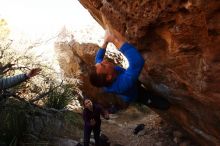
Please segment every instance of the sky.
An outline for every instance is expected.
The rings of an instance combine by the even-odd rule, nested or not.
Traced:
[[[104,30],[99,25],[92,17],[86,9],[80,4],[78,0],[0,0],[0,19],[3,18],[7,21],[10,31],[10,37],[13,41],[15,46],[21,50],[26,47],[22,45],[27,39],[33,41],[41,39],[50,41],[45,44],[35,48],[34,52],[38,55],[40,54],[48,61],[53,62],[55,54],[53,47],[56,40],[55,38],[62,29],[64,26],[68,30],[74,33],[74,37],[77,41],[82,42],[91,42],[98,43],[103,38]],[[54,38],[54,39],[50,40],[50,38]]]
[[[95,43],[101,45],[104,36],[104,32],[103,28],[99,25],[85,8],[80,4],[78,0],[0,0],[0,19],[5,19],[8,24],[10,31],[10,39],[13,40],[13,48],[17,51],[21,51],[29,45],[33,42],[35,42],[40,39],[41,41],[45,40],[46,42],[37,47],[36,46],[33,50],[36,56],[41,55],[45,62],[51,64],[58,73],[60,70],[56,57],[56,54],[54,50],[54,43],[57,39],[56,36],[62,31],[64,27],[74,35],[74,39],[79,42],[91,43]],[[111,44],[109,48],[114,48]]]
[[[84,26],[89,25],[98,25],[95,21],[90,15],[86,9],[80,4],[78,0],[0,0],[0,17],[5,18],[9,25],[12,32],[21,32],[26,34],[32,37],[38,36],[47,33],[52,33],[60,29],[65,25],[67,27],[71,27],[75,29],[79,29]]]

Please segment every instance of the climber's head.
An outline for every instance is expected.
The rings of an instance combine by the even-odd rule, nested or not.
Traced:
[[[111,85],[115,78],[116,78],[117,74],[114,68],[114,64],[105,60],[100,63],[97,63],[92,69],[91,73],[90,74],[90,80],[91,84],[97,87],[102,87]]]

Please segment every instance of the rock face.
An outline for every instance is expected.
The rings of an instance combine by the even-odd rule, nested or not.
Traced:
[[[194,139],[202,145],[220,145],[220,128],[219,124],[220,120],[220,72],[220,52],[219,48],[220,38],[220,0],[214,0],[210,1],[202,0],[138,0],[134,1],[128,0],[80,0],[80,2],[104,28],[109,28],[115,35],[119,34],[137,47],[145,59],[145,66],[139,79],[145,83],[148,88],[151,88],[157,92],[164,95],[172,104],[170,111],[161,112],[171,116],[170,121],[175,121],[180,124],[183,128],[191,134]]]
[[[66,111],[46,110],[12,98],[10,98],[5,101],[0,102],[1,107],[0,112],[0,120],[1,124],[0,129],[0,144],[2,146],[11,144],[14,145],[48,145],[59,146],[61,142],[63,146],[68,145],[67,143],[73,143],[74,140],[78,140],[82,137],[83,133],[82,128],[83,130],[83,123],[81,115],[78,114],[71,111]],[[65,144],[61,141],[65,138],[66,144]]]
[[[55,50],[58,55],[58,58],[59,64],[64,73],[64,75],[73,78],[79,78],[81,81],[80,87],[82,91],[83,95],[94,99],[96,101],[105,106],[109,106],[110,101],[111,102],[115,104],[121,104],[121,102],[114,96],[110,94],[103,93],[102,90],[99,89],[92,86],[89,81],[88,75],[91,68],[95,63],[95,55],[99,48],[99,46],[94,44],[88,43],[82,43],[77,42],[73,39],[71,39],[63,41],[63,39],[58,39],[55,44]],[[118,55],[119,61],[121,56],[119,56]],[[62,35],[59,37],[62,38]],[[116,60],[112,60],[113,62]],[[113,54],[108,54],[111,55]],[[116,62],[118,61],[117,59]]]

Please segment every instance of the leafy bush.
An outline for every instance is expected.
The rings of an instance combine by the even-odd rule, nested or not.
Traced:
[[[33,50],[44,44],[48,41],[40,40],[32,41],[24,40],[20,40],[23,42],[14,43],[14,41],[7,38],[10,31],[7,28],[7,23],[3,20],[0,19],[0,33],[5,32],[4,36],[0,37],[0,77],[7,77],[12,76],[23,73],[27,73],[31,69],[36,68],[40,68],[42,69],[39,75],[26,81],[26,82],[19,85],[10,89],[9,91],[15,93],[23,99],[30,101],[32,103],[40,105],[45,105],[52,108],[61,109],[65,107],[80,91],[78,87],[80,82],[76,77],[70,79],[62,76],[64,75],[59,71],[55,70],[59,64],[55,61],[48,62],[48,58],[43,58],[42,54],[38,55]]]
[[[65,108],[68,104],[69,102],[75,98],[76,98],[76,92],[73,91],[73,86],[70,84],[67,84],[63,85],[55,89],[51,92],[49,93],[45,103],[46,106],[50,108],[61,109]],[[50,87],[53,88],[55,87]]]

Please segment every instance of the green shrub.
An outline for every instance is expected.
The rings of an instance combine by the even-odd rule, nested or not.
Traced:
[[[61,86],[55,89],[51,92],[49,94],[47,98],[45,103],[46,107],[58,109],[62,109],[66,107],[70,101],[74,99],[76,97],[76,93],[73,90],[73,86],[70,84],[64,84],[66,85],[61,85]]]

